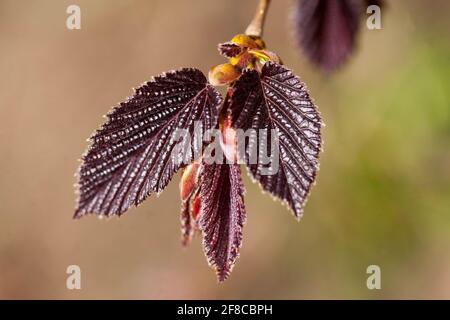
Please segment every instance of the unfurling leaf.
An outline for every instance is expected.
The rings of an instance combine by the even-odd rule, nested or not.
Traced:
[[[193,193],[187,200],[183,201],[182,200],[180,222],[181,220],[181,234],[182,242],[181,240],[183,246],[187,246],[190,242],[194,234],[194,231],[199,229],[198,228],[199,200],[200,201],[198,192]]]
[[[126,101],[114,108],[108,115],[108,120],[91,138],[92,144],[83,157],[83,161],[78,174],[79,178],[78,184],[79,194],[75,217],[90,213],[109,216],[123,214],[132,204],[139,205],[149,194],[162,191],[176,171],[187,164],[179,159],[180,155],[172,152],[176,145],[180,143],[173,135],[177,129],[185,129],[192,136],[196,120],[200,122],[204,130],[214,128],[217,120],[217,108],[221,102],[220,94],[208,83],[202,72],[196,69],[186,68],[176,71],[172,71],[156,77],[135,90],[135,94]],[[193,146],[189,146],[190,155],[195,154]]]
[[[200,165],[197,163],[193,163],[189,165],[183,170],[183,174],[182,177],[180,181],[180,196],[182,201],[184,201],[188,200],[197,187],[198,174],[199,168]]]
[[[190,204],[191,206],[191,198],[189,197],[186,201],[182,201],[181,204],[181,213],[180,217],[181,227],[181,241],[183,246],[187,246],[190,242],[192,238],[194,230],[192,218]]]
[[[273,62],[268,62],[263,66],[261,74],[254,70],[246,70],[234,86],[234,90],[231,100],[231,109],[233,128],[246,130],[253,129],[257,131],[265,128],[268,136],[267,141],[272,141],[273,130],[278,136],[279,148],[274,148],[268,151],[271,157],[277,157],[280,166],[266,173],[262,163],[247,163],[250,157],[252,143],[246,144],[245,160],[252,177],[259,182],[263,189],[287,203],[297,218],[301,216],[304,203],[314,181],[318,167],[318,158],[321,147],[321,137],[320,132],[322,124],[317,108],[313,103],[304,85],[299,78],[286,68]],[[262,150],[257,150],[256,154],[260,154]],[[260,141],[259,148],[263,147]]]
[[[183,174],[180,183],[181,211],[181,222],[182,244],[186,247],[191,240],[195,230],[197,227],[197,218],[199,211],[199,195],[198,180],[200,164],[196,163],[192,163],[183,170]]]
[[[227,58],[231,58],[236,56],[240,54],[242,52],[243,48],[236,44],[231,42],[226,42],[218,45],[218,49],[220,54]]]
[[[367,0],[297,0],[294,12],[294,18],[296,37],[299,44],[309,59],[315,63],[327,72],[331,71],[343,63],[348,58],[354,47],[356,35],[359,27],[360,19],[364,11],[364,6]]]
[[[218,281],[223,281],[227,278],[233,267],[238,256],[242,241],[242,229],[246,219],[245,209],[243,200],[244,188],[241,181],[240,169],[238,164],[207,164],[203,163],[201,168],[200,177],[200,207],[199,226],[203,235],[203,244],[206,256],[210,265],[214,266],[217,272]]]

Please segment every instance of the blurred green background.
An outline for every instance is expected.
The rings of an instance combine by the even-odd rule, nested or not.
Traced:
[[[0,120],[0,169],[0,298],[117,299],[212,299],[407,298],[450,298],[450,40],[449,1],[402,0],[390,1],[382,12],[383,30],[372,31],[362,28],[357,50],[347,65],[330,78],[320,74],[295,48],[287,17],[292,9],[290,0],[273,0],[266,25],[265,42],[306,82],[326,122],[320,173],[301,222],[297,223],[287,209],[264,194],[246,178],[248,218],[241,255],[229,280],[219,285],[202,252],[198,236],[187,250],[180,247],[178,175],[160,197],[152,196],[141,207],[132,209],[120,219],[99,220],[91,216],[77,221],[71,220],[75,199],[73,184],[79,158],[87,145],[86,139],[103,120],[102,115],[132,92],[131,88],[164,71],[184,66],[196,67],[206,72],[211,66],[224,62],[215,49],[217,44],[244,30],[253,15],[256,1],[208,1],[80,0],[75,3],[81,7],[82,29],[74,32],[66,29],[66,8],[73,2],[44,0],[24,1],[0,0]],[[82,272],[82,290],[66,290],[66,267],[72,264],[80,265]],[[373,263],[381,267],[382,290],[368,290],[366,268]]]

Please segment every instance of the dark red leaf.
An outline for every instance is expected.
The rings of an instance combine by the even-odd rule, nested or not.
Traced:
[[[235,84],[231,104],[233,127],[239,129],[267,129],[268,143],[272,137],[271,129],[277,130],[279,138],[279,148],[269,152],[270,155],[278,156],[279,162],[278,171],[273,171],[268,174],[263,174],[264,165],[259,161],[253,164],[249,163],[252,142],[246,145],[245,160],[252,177],[259,182],[263,189],[280,199],[292,209],[296,217],[301,217],[305,200],[315,179],[318,168],[318,158],[321,147],[321,137],[320,132],[322,124],[317,108],[313,103],[304,85],[297,76],[283,66],[268,61],[263,68],[261,74],[254,70],[247,70]],[[256,154],[260,154],[262,146],[259,146]]]
[[[298,0],[294,9],[294,21],[297,41],[309,59],[326,71],[331,71],[343,63],[351,53],[354,47],[356,34],[359,28],[360,20],[364,12],[364,6],[367,0]]]
[[[176,129],[188,129],[192,136],[195,121],[200,121],[204,129],[214,128],[217,120],[217,108],[221,102],[220,94],[208,82],[200,70],[185,68],[177,71],[172,71],[156,77],[135,90],[135,94],[126,101],[114,108],[108,115],[108,120],[91,138],[92,144],[83,157],[83,162],[78,173],[79,179],[78,183],[79,195],[75,217],[90,213],[109,216],[115,214],[120,215],[132,205],[141,203],[149,194],[162,191],[177,170],[184,166],[180,161],[180,155],[171,154],[178,142],[172,135]]]
[[[218,45],[218,49],[220,54],[227,58],[231,58],[236,56],[240,54],[242,52],[242,48],[238,45],[231,42],[226,42]]]
[[[208,260],[209,264],[215,267],[219,281],[224,281],[231,272],[239,253],[242,241],[242,229],[246,219],[245,209],[243,200],[244,188],[241,181],[241,174],[239,164],[204,164],[203,162],[200,175],[200,210],[199,225],[203,235],[203,244],[205,253]]]

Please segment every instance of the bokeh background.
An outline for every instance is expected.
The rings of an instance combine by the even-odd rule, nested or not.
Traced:
[[[164,0],[77,0],[82,16],[82,30],[69,31],[66,27],[66,9],[73,1],[42,0],[26,1],[0,0],[0,298],[73,299],[217,299],[309,299],[450,298],[450,40],[449,1],[402,0],[390,1],[382,12],[383,30],[373,31],[362,28],[356,52],[349,63],[332,77],[323,76],[296,50],[287,18],[292,8],[289,0],[273,0],[266,25],[265,41],[307,84],[320,109],[326,124],[319,176],[300,223],[281,205],[265,195],[246,178],[248,219],[241,256],[229,280],[222,284],[217,284],[214,272],[208,268],[198,236],[187,250],[180,247],[178,175],[160,197],[154,196],[122,217],[102,221],[92,216],[73,221],[75,173],[88,136],[103,122],[102,115],[132,92],[131,88],[164,71],[184,66],[194,66],[206,72],[213,65],[224,62],[215,49],[217,44],[244,30],[253,15],[256,1]],[[72,264],[80,265],[82,273],[82,290],[66,290],[66,267]],[[366,286],[366,267],[372,264],[380,265],[382,273],[382,289],[369,291]]]

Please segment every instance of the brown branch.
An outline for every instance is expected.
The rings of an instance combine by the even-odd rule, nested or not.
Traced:
[[[270,2],[270,0],[259,0],[259,1],[255,15],[252,21],[247,28],[245,32],[246,35],[260,37],[262,36],[265,19],[268,9]]]

